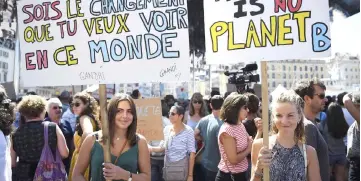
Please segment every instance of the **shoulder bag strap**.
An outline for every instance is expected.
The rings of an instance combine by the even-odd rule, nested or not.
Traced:
[[[231,177],[231,180],[234,181],[235,181],[233,174],[230,170],[228,166],[227,161],[224,157],[222,153],[222,155],[223,159],[225,163],[227,169]]]
[[[43,121],[44,127],[44,148],[47,144],[48,146],[48,127],[49,123],[50,122],[46,121],[44,123]]]
[[[227,161],[222,153],[221,155],[225,163],[227,169],[230,175],[232,181],[235,181],[233,174],[230,170],[228,164],[227,163],[228,159]],[[224,149],[223,143],[224,142],[220,141],[223,147],[223,151]],[[224,150],[224,154],[227,154],[225,152]]]

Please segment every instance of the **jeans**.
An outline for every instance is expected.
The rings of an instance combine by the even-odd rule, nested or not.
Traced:
[[[234,180],[231,179],[231,175],[230,173],[226,173],[219,170],[216,177],[215,181],[247,181],[246,174],[246,172],[236,173],[237,174],[232,174],[234,178]]]
[[[204,180],[207,181],[214,181],[216,179],[217,173],[218,172],[214,172],[209,170],[204,167],[203,168]]]
[[[163,176],[163,170],[164,164],[164,160],[161,160],[151,159],[151,181],[164,181]]]
[[[350,158],[349,176],[349,181],[360,181],[360,158],[358,157],[353,157],[355,158]]]

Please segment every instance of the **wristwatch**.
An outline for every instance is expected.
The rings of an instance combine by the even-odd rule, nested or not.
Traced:
[[[132,181],[132,174],[133,173],[129,172],[129,176],[128,181]]]

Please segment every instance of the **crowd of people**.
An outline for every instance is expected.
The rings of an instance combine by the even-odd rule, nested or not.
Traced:
[[[109,139],[102,136],[98,101],[88,93],[79,92],[72,96],[65,90],[59,97],[46,100],[39,95],[28,95],[13,103],[7,96],[4,88],[0,86],[0,181],[30,181],[45,178],[55,180],[86,181],[90,180],[167,181],[255,181],[263,180],[263,168],[269,168],[270,180],[319,181],[360,181],[360,132],[359,128],[360,110],[360,93],[341,93],[335,98],[325,96],[326,86],[317,79],[301,81],[295,85],[294,89],[282,92],[272,98],[269,108],[270,126],[269,145],[263,145],[263,122],[261,116],[261,101],[254,93],[228,93],[223,96],[214,90],[209,100],[199,93],[194,93],[190,100],[176,99],[171,95],[167,95],[162,101],[163,140],[148,140],[136,132],[137,128],[137,115],[134,100],[143,98],[136,89],[131,95],[123,94],[116,94],[110,99],[106,110],[109,127]],[[110,140],[111,163],[104,163],[103,147],[106,139]]]

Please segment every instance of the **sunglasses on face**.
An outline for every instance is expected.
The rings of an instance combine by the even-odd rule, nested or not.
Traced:
[[[70,104],[74,107],[79,107],[81,104],[77,102],[75,103]]]
[[[313,94],[316,95],[321,99],[325,99],[325,94]]]
[[[62,107],[60,106],[55,106],[51,109],[57,110],[58,109],[62,109]]]
[[[169,112],[169,116],[173,116],[177,115],[177,113],[171,112]]]
[[[202,101],[193,101],[194,104],[202,104]]]

